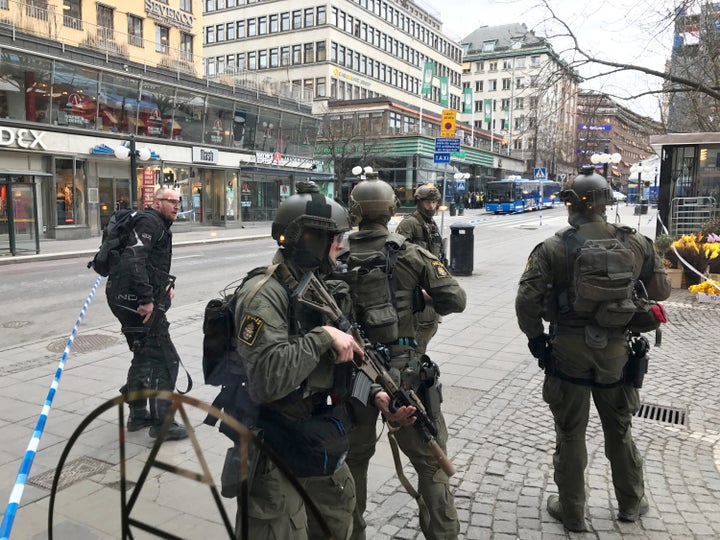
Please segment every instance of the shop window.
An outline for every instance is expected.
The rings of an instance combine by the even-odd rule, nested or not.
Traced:
[[[86,225],[86,190],[85,161],[70,158],[68,159],[55,159],[55,166],[56,222],[58,226],[73,225]]]

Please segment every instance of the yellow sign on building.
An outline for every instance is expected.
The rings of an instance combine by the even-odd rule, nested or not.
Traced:
[[[447,137],[454,137],[456,129],[456,117],[457,111],[444,109],[442,112],[441,129],[440,136],[444,138]]]

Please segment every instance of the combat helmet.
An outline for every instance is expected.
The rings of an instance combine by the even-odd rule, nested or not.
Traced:
[[[614,203],[610,185],[604,177],[594,172],[593,166],[582,167],[579,175],[569,181],[559,193],[559,198],[568,207],[570,211],[579,212],[588,211],[599,214],[604,214],[606,205]]]
[[[386,182],[380,179],[375,175],[368,174],[367,179],[360,182],[354,187],[350,195],[349,204],[351,217],[355,223],[359,223],[364,220],[381,221],[387,222],[395,213],[399,206],[399,202],[392,187]]]
[[[439,191],[435,185],[431,183],[421,185],[416,189],[414,193],[414,197],[416,202],[423,200],[428,200],[439,201],[441,197]]]
[[[281,203],[277,210],[271,229],[272,238],[276,240],[281,247],[292,248],[296,246],[301,242],[304,233],[308,230],[323,231],[331,235],[347,231],[351,228],[347,210],[338,203],[331,199],[320,194],[318,186],[312,181],[298,183],[296,187],[296,193]]]
[[[427,219],[432,219],[435,214],[435,208],[427,209],[423,203],[423,201],[428,200],[436,202],[440,201],[441,197],[438,189],[433,183],[427,183],[419,186],[415,191],[414,195],[417,211]]]

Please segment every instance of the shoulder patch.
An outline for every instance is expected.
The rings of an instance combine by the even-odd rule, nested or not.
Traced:
[[[434,268],[436,278],[447,278],[451,276],[443,263],[438,260],[433,260],[432,262],[433,270]]]
[[[245,314],[241,322],[238,334],[238,339],[248,345],[253,346],[260,331],[264,324],[264,322],[261,318],[251,315]]]

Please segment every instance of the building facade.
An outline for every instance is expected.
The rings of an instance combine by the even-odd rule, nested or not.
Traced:
[[[576,166],[589,165],[592,154],[620,154],[621,160],[617,163],[608,163],[608,178],[617,189],[627,193],[632,165],[642,161],[654,153],[650,144],[650,137],[663,132],[661,124],[649,118],[639,115],[617,103],[605,94],[590,90],[582,90],[578,93],[576,141]],[[595,164],[596,168],[603,169],[603,164]]]
[[[159,186],[168,185],[177,188],[183,197],[178,227],[184,222],[237,227],[245,220],[271,220],[280,201],[292,193],[296,179],[312,177],[320,181],[329,178],[313,155],[319,122],[312,115],[311,102],[302,98],[302,92],[270,84],[273,91],[262,92],[256,85],[228,86],[194,77],[197,60],[170,69],[172,54],[155,51],[155,42],[145,47],[158,53],[152,65],[150,51],[135,57],[92,40],[60,42],[34,27],[36,18],[57,29],[65,22],[57,7],[43,11],[37,5],[10,3],[0,32],[0,183],[0,250],[13,230],[18,238],[33,234],[34,227],[44,237],[65,239],[98,235],[114,209],[144,206]],[[133,5],[122,5],[128,12],[113,9],[114,25],[129,25]],[[190,20],[179,15],[182,6],[164,7],[163,16]],[[131,44],[132,35],[115,30],[113,42]],[[147,12],[142,29],[158,27],[154,18]],[[90,30],[82,21],[87,36],[108,35],[94,27]],[[168,41],[172,44],[174,32],[170,30]],[[139,10],[150,5],[137,2]],[[84,3],[76,8],[86,14]],[[195,25],[201,16],[193,13]]]
[[[354,100],[384,96],[410,103],[420,95],[424,64],[429,61],[435,63],[435,77],[448,77],[448,108],[459,110],[461,95],[461,48],[443,33],[439,16],[409,1],[377,0],[332,1],[310,0],[279,0],[271,2],[250,2],[231,0],[205,0],[203,32],[206,73],[210,79],[224,76],[229,79],[246,76],[246,72],[256,72],[274,79],[296,83],[311,92],[315,99]],[[431,110],[440,113],[441,90],[438,78],[425,104]]]
[[[352,0],[328,2],[312,0],[241,3],[234,0],[207,0],[204,14],[204,46],[206,72],[209,78],[232,83],[250,78],[262,85],[266,76],[294,84],[313,96],[315,114],[324,120],[316,155],[332,163],[341,192],[345,193],[357,179],[348,175],[353,166],[360,164],[374,166],[383,178],[393,183],[402,199],[420,182],[466,173],[476,179],[503,175],[503,164],[513,173],[520,168],[514,159],[490,154],[489,133],[472,135],[470,126],[459,121],[453,135],[461,140],[463,148],[452,154],[449,162],[435,163],[435,139],[440,137],[443,110],[460,111],[462,106],[461,46],[442,33],[442,25],[437,14],[411,1],[377,0]],[[432,70],[424,90],[423,83],[429,64]],[[405,167],[402,178],[393,172]],[[343,132],[350,138],[341,141]]]
[[[462,119],[478,129],[483,129],[500,138],[498,147],[492,149],[524,162],[522,172],[529,176],[537,168],[544,168],[552,179],[575,172],[575,131],[576,97],[579,78],[557,55],[547,40],[536,36],[522,23],[494,26],[482,26],[463,39],[463,85],[472,96],[472,110],[462,115]]]
[[[720,6],[713,2],[702,3],[690,2],[677,8],[675,15],[675,29],[673,45],[668,68],[670,75],[704,85],[704,89],[691,88],[686,84],[668,81],[664,85],[667,98],[667,133],[720,131],[720,94],[717,90],[720,86],[720,71],[718,70],[720,58],[719,31]]]

